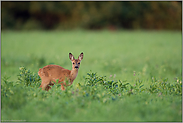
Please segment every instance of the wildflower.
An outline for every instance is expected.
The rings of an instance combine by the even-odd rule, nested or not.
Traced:
[[[76,87],[79,87],[80,85],[81,84],[77,83]]]
[[[133,74],[135,77],[136,71],[132,71],[135,73]]]
[[[102,96],[99,94],[96,95],[100,98]]]
[[[23,70],[25,68],[23,67],[19,67],[19,70]]]
[[[29,71],[27,70],[24,72],[27,73]]]
[[[117,77],[116,76],[116,74],[114,74],[113,78]]]

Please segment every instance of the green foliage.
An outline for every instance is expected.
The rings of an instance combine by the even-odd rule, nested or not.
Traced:
[[[20,67],[19,70],[20,70],[20,74],[18,75],[18,79],[19,83],[22,83],[26,86],[34,86],[38,87],[41,85],[37,82],[41,80],[39,76],[37,75],[39,74],[34,74],[29,71],[31,70],[28,70],[24,67]]]
[[[137,121],[141,122],[146,121],[155,122],[162,121],[173,122],[182,121],[182,67],[181,47],[182,35],[180,32],[157,31],[117,31],[112,33],[108,31],[102,31],[98,32],[88,31],[76,30],[74,31],[53,31],[39,32],[41,31],[18,32],[8,31],[2,32],[2,38],[1,91],[1,115],[2,121],[20,120],[34,122],[48,121],[59,122],[79,121],[84,122],[90,121],[123,122],[123,121],[130,122]],[[71,69],[71,63],[68,57],[68,52],[73,52],[76,57],[82,50],[85,54],[77,77],[72,85],[67,87],[65,91],[61,91],[61,85],[55,84],[50,91],[44,91],[40,88],[41,80],[37,74],[39,69],[49,64],[57,64],[67,69]]]
[[[173,83],[175,84],[171,84],[169,83],[167,78],[159,80],[157,80],[157,79],[153,77],[152,79],[152,83],[150,85],[149,91],[152,93],[168,94],[178,95],[182,95],[182,82],[178,79],[176,80],[178,81]]]
[[[87,73],[87,77],[85,77],[85,84],[77,83],[76,87],[72,85],[67,87],[65,91],[61,91],[60,86],[57,82],[52,87],[52,89],[48,91],[43,91],[39,88],[40,78],[36,75],[31,72],[24,67],[20,67],[20,73],[18,76],[18,82],[8,82],[8,78],[4,77],[1,85],[2,111],[2,119],[4,120],[8,118],[9,120],[14,118],[23,119],[27,121],[69,121],[72,119],[69,115],[75,115],[76,110],[81,110],[83,109],[88,110],[92,110],[89,108],[91,104],[98,104],[107,106],[112,104],[117,101],[118,102],[125,99],[125,98],[132,97],[137,101],[137,103],[145,102],[145,104],[154,104],[149,107],[153,107],[159,99],[155,98],[149,100],[147,96],[150,95],[154,97],[155,95],[160,96],[172,95],[180,97],[182,96],[182,81],[178,80],[172,84],[168,83],[167,79],[161,80],[152,81],[151,85],[147,88],[143,87],[143,82],[139,79],[134,86],[129,83],[124,82],[126,81],[121,81],[107,80],[105,76],[99,76],[95,73],[91,72]],[[25,115],[17,115],[13,116],[13,114],[18,111],[20,111]],[[144,118],[148,121],[151,121],[151,119],[148,119],[148,115]],[[46,116],[55,117],[52,119],[47,119]],[[31,117],[28,117],[34,109],[35,114],[31,114]],[[149,111],[147,110],[141,110],[144,113]],[[49,114],[44,114],[45,110]],[[62,113],[62,117],[60,120],[59,118]],[[12,113],[7,115],[8,111]],[[43,116],[42,116],[38,113],[43,113]],[[142,95],[145,96],[142,100]],[[79,121],[84,121],[79,118]],[[179,121],[182,119],[176,119]],[[134,94],[137,98],[133,96]],[[160,120],[162,121],[166,119]],[[180,109],[177,110],[180,111]],[[74,110],[74,112],[71,111]],[[120,119],[122,121],[124,120]]]
[[[21,106],[25,104],[27,100],[25,99],[27,98],[19,98],[22,97],[26,97],[27,95],[27,93],[22,85],[19,84],[14,82],[8,82],[7,78],[5,78],[7,77],[3,78],[3,80],[1,84],[1,89],[2,105],[2,109],[12,108],[13,110],[15,109],[19,109]]]
[[[118,95],[120,94],[125,95],[125,94],[129,95],[134,94],[138,94],[142,92],[158,93],[164,94],[177,95],[182,95],[182,83],[178,78],[177,81],[172,84],[168,82],[168,79],[162,79],[158,80],[155,78],[156,79],[155,82],[153,77],[152,82],[148,88],[143,87],[144,85],[142,81],[137,79],[136,84],[132,85],[129,83],[125,83],[125,81],[121,82],[120,80],[118,81],[110,80],[112,81],[107,81],[105,77],[99,77],[95,74],[97,73],[88,73],[86,74],[90,77],[86,78],[88,77],[85,78],[86,82],[86,86],[90,86],[94,88],[93,90],[97,90],[95,88],[99,87],[97,86],[102,86],[104,89],[110,91],[108,92],[112,92],[113,95]],[[127,92],[129,93],[126,93]]]
[[[59,1],[53,2],[33,2],[35,1],[27,2],[12,2],[2,1],[2,29],[19,29],[17,30],[24,29],[28,30],[37,29],[35,30],[44,29],[72,29],[77,28],[92,29],[96,29],[107,28],[111,30],[116,30],[117,28],[134,29],[162,29],[181,30],[181,8],[182,2],[172,1],[164,2],[155,2],[157,1],[149,2],[123,2],[121,1],[109,2],[62,2],[64,1],[58,2]]]

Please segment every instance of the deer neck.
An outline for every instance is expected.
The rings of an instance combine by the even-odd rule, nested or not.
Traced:
[[[77,76],[78,72],[78,69],[72,69],[70,74],[70,78],[71,84]]]

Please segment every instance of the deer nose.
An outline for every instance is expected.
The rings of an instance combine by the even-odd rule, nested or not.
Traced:
[[[78,68],[78,66],[75,66],[75,68]]]

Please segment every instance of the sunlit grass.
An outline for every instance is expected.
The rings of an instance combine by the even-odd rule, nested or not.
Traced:
[[[90,31],[76,30],[72,31],[35,31],[25,32],[3,31],[1,35],[1,77],[10,77],[7,82],[17,83],[19,73],[20,75],[19,67],[24,66],[36,76],[39,69],[49,64],[57,64],[67,69],[71,69],[71,63],[69,59],[69,51],[77,58],[82,51],[84,55],[77,78],[75,80],[71,89],[77,89],[79,83],[82,85],[88,84],[86,82],[87,73],[94,72],[100,77],[105,76],[107,81],[112,81],[125,83],[129,83],[132,87],[136,87],[136,82],[141,81],[145,90],[143,93],[131,92],[133,93],[120,92],[120,97],[114,101],[112,99],[114,95],[112,93],[108,95],[108,91],[102,88],[97,86],[97,90],[94,95],[98,96],[100,100],[96,99],[92,100],[91,96],[84,98],[83,94],[89,93],[93,92],[89,89],[90,85],[85,88],[85,86],[81,87],[79,92],[77,92],[79,96],[76,96],[74,91],[74,96],[62,95],[63,93],[60,89],[55,86],[48,92],[42,92],[39,88],[40,80],[36,80],[33,86],[16,85],[16,86],[4,84],[4,79],[1,83],[3,87],[1,94],[6,90],[8,95],[10,93],[11,100],[4,95],[2,99],[2,110],[1,112],[3,120],[20,119],[30,121],[115,121],[181,121],[182,111],[181,113],[182,107],[181,106],[182,100],[180,95],[173,96],[167,89],[173,88],[175,87],[167,85],[176,84],[178,80],[179,84],[182,79],[182,55],[181,57],[182,39],[181,32],[157,31],[116,31],[112,32],[108,31]],[[166,89],[162,90],[162,86],[158,84],[151,85],[152,81],[160,83],[166,82],[167,83]],[[101,96],[107,92],[108,97],[103,97]],[[110,99],[109,103],[102,103],[108,100],[109,97]],[[25,77],[21,79],[22,83],[27,77]]]

